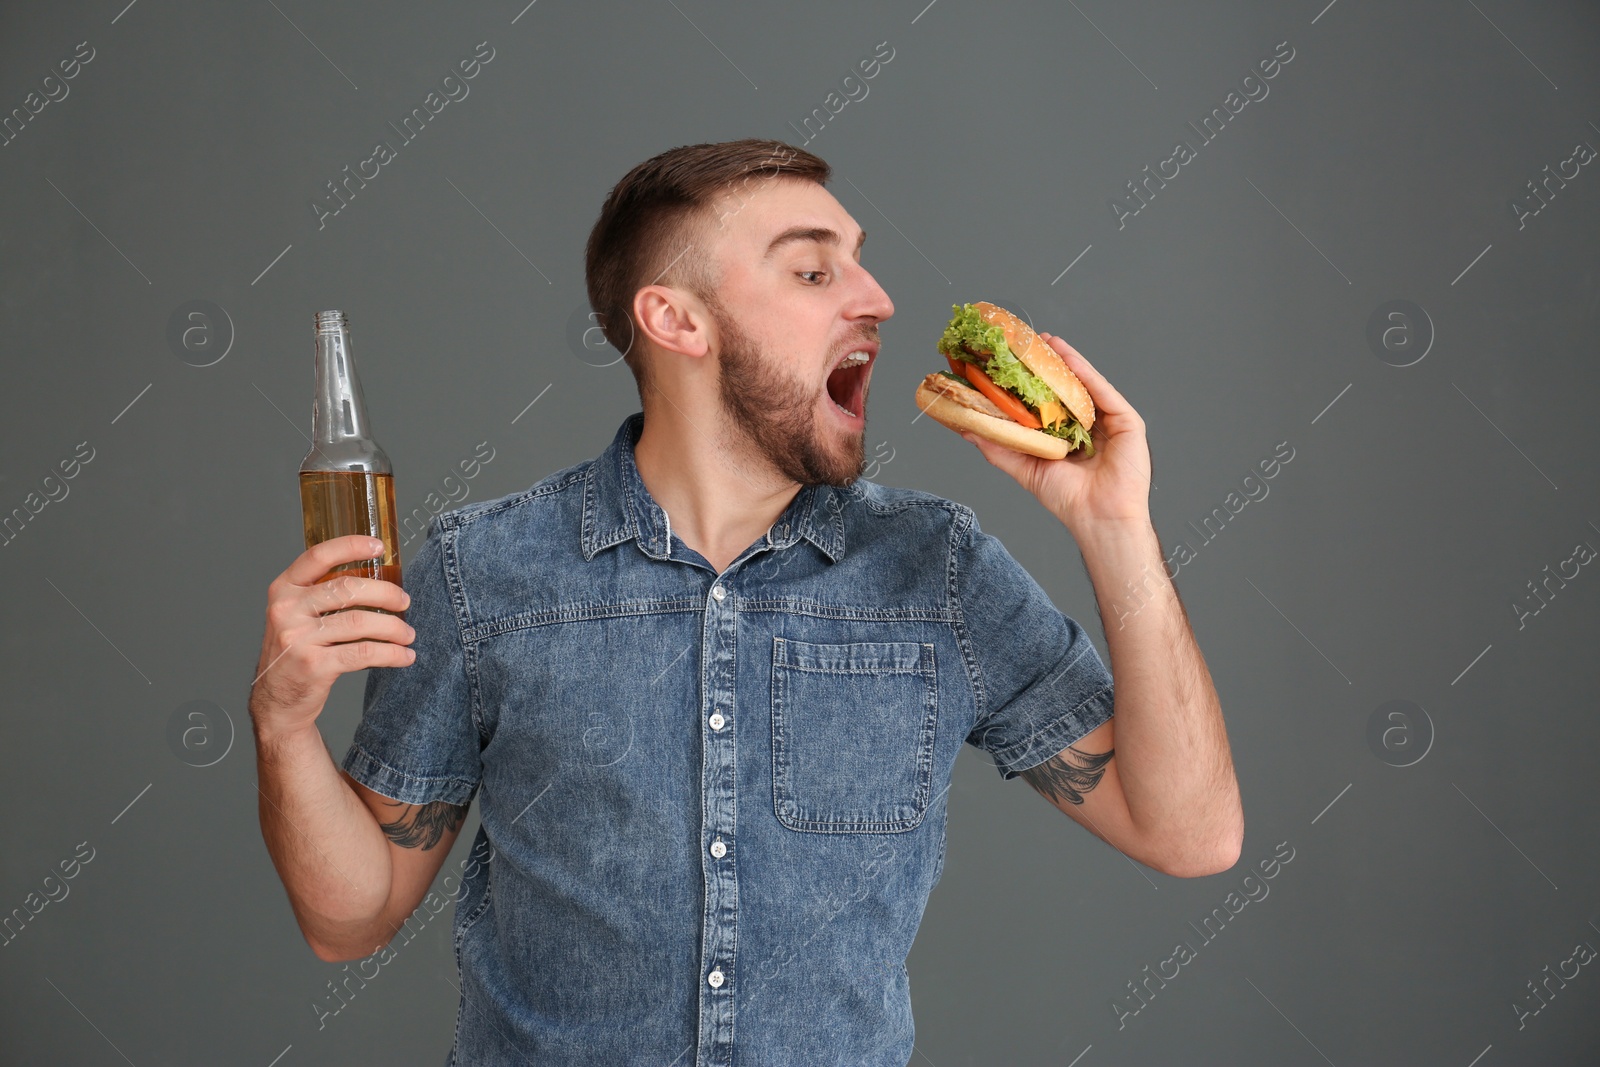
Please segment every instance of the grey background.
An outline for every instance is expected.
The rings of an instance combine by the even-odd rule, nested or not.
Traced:
[[[411,512],[483,440],[496,450],[466,499],[498,497],[601,450],[637,400],[625,367],[568,345],[567,324],[583,312],[582,244],[607,189],[633,164],[672,145],[753,135],[785,138],[883,40],[895,57],[808,145],[837,168],[832,191],[871,235],[864,260],[898,304],[875,377],[867,440],[880,480],[962,499],[1106,650],[1082,561],[1063,527],[957,436],[916,415],[911,396],[952,302],[991,298],[1070,339],[1147,419],[1155,466],[1152,509],[1163,544],[1196,550],[1176,579],[1221,696],[1246,807],[1247,837],[1235,871],[1187,881],[1144,869],[1094,839],[972,749],[956,765],[946,867],[910,959],[919,1064],[1583,1064],[1600,1058],[1600,976],[1588,965],[1519,1031],[1514,1001],[1583,941],[1600,946],[1595,800],[1597,577],[1587,566],[1520,629],[1514,603],[1583,541],[1597,548],[1597,175],[1591,163],[1520,229],[1511,202],[1582,142],[1600,146],[1600,9],[1578,2],[994,4],[668,3],[246,4],[116,0],[0,12],[0,110],[9,111],[85,39],[96,56],[1,152],[0,515],[10,514],[84,440],[95,458],[1,550],[0,913],[20,906],[82,841],[95,857],[0,953],[0,1060],[9,1064],[438,1064],[449,1048],[457,1000],[448,911],[319,1032],[311,1005],[337,974],[304,946],[260,837],[246,698],[260,644],[266,584],[302,549],[295,475],[309,425],[313,312],[345,309],[378,438],[394,459],[401,512]],[[496,51],[470,88],[320,231],[309,204],[483,40]],[[1296,851],[1269,888],[1120,1030],[1112,1000],[1158,961],[1283,841]],[[1394,298],[1425,308],[1434,336],[1423,360],[1396,368],[1366,342],[1368,318]],[[1424,707],[1434,731],[1421,762],[1396,768],[1366,741],[1369,716],[1391,699]],[[212,366],[167,343],[168,316],[197,298],[225,309],[233,344]],[[1296,55],[1210,145],[1189,130],[1284,40]],[[1182,138],[1199,156],[1119,230],[1108,202]],[[1283,441],[1295,458],[1207,545],[1191,529]],[[174,712],[194,699],[218,705],[207,768],[168,743]],[[360,715],[360,675],[340,680],[321,722],[340,757]],[[477,827],[472,815],[445,870],[457,870]]]

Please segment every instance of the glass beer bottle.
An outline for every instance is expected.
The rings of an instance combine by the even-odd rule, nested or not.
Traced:
[[[344,535],[363,534],[381,539],[385,549],[380,557],[337,565],[320,582],[348,575],[402,583],[392,469],[388,456],[372,438],[362,390],[351,355],[348,322],[341,310],[318,311],[315,318],[315,392],[313,408],[313,443],[300,468],[299,477],[306,547]]]

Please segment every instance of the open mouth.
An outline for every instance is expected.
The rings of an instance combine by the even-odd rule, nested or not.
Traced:
[[[864,409],[864,398],[871,365],[875,354],[871,350],[861,349],[848,353],[828,376],[826,386],[829,397],[837,408],[849,418],[861,419]]]

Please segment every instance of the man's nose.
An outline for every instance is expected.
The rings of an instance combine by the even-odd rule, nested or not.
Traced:
[[[894,305],[887,293],[865,268],[860,268],[858,279],[859,290],[851,310],[856,317],[870,317],[880,322],[889,319],[894,313]]]

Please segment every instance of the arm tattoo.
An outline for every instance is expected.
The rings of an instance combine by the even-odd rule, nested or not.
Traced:
[[[1069,745],[1064,751],[1044,763],[1019,773],[1035,790],[1058,805],[1063,799],[1075,805],[1082,805],[1085,795],[1097,785],[1114,753],[1113,748],[1098,754],[1084,753]]]
[[[429,849],[437,844],[446,830],[453,831],[459,830],[469,807],[437,801],[421,806],[405,805],[392,801],[391,806],[408,808],[408,812],[392,822],[380,822],[381,829],[389,840],[403,847]]]

